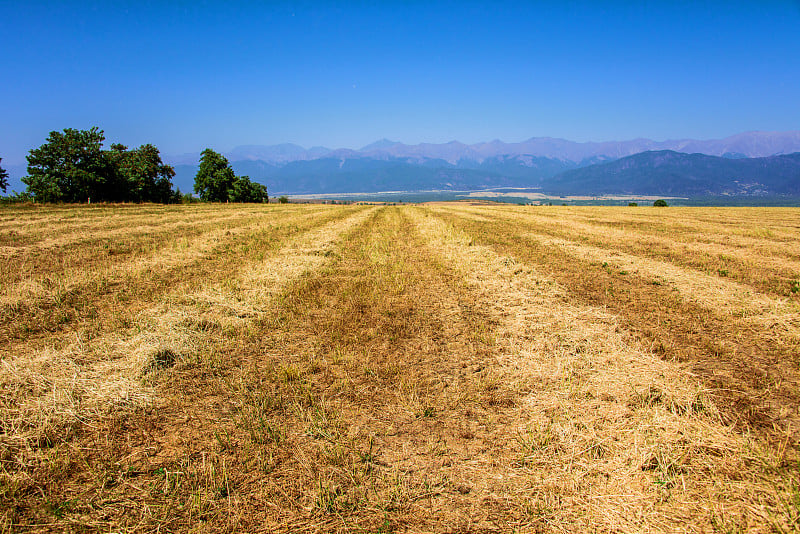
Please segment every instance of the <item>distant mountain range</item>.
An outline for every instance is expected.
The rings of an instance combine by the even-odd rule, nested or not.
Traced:
[[[292,144],[238,147],[227,154],[236,172],[265,183],[271,192],[291,194],[429,190],[471,190],[506,187],[539,188],[543,193],[568,195],[621,193],[670,196],[800,194],[797,185],[800,181],[794,157],[776,157],[800,151],[800,131],[784,132],[749,132],[715,140],[696,140],[688,139],[661,141],[642,139],[614,142],[578,142],[546,137],[532,138],[519,143],[488,142],[469,145],[454,141],[442,144],[425,143],[410,145],[383,139],[357,150],[316,147],[308,149]],[[197,163],[176,164],[176,184],[191,189]]]
[[[687,139],[660,141],[647,139],[601,142],[579,142],[547,137],[536,137],[517,143],[505,143],[497,140],[469,145],[456,141],[440,144],[424,143],[413,145],[382,139],[359,149],[306,148],[293,144],[239,146],[225,154],[236,172],[268,186],[270,194],[333,193],[430,190],[471,190],[506,187],[539,188],[543,193],[572,195],[625,193],[630,194],[682,196],[709,195],[800,195],[800,169],[797,162],[800,149],[800,131],[783,132],[747,132],[716,140]],[[176,168],[175,185],[185,192],[192,190],[200,153],[163,157]],[[11,189],[22,190],[19,178],[26,173],[24,166],[8,166]]]
[[[800,131],[783,132],[747,132],[716,140],[701,140],[685,139],[661,141],[640,138],[626,141],[588,142],[576,142],[563,139],[546,137],[535,137],[519,143],[507,143],[497,140],[469,145],[456,141],[440,144],[424,143],[413,145],[382,139],[358,149],[331,149],[324,147],[314,147],[307,149],[295,144],[284,144],[268,146],[250,145],[236,147],[225,155],[232,161],[262,161],[276,165],[324,158],[345,159],[357,158],[386,159],[400,158],[420,162],[427,160],[443,160],[452,165],[458,165],[464,161],[481,162],[487,159],[505,156],[527,156],[578,162],[594,158],[615,159],[647,151],[670,150],[680,152],[732,157],[762,157],[800,151]],[[168,158],[171,164],[195,164],[199,159],[199,152]]]
[[[641,195],[685,196],[746,196],[785,195],[800,196],[800,152],[791,154],[756,158],[731,159],[695,153],[689,154],[664,150],[646,152],[630,156],[614,161],[566,171],[543,181],[541,185],[542,189],[550,194],[569,195],[636,194]]]

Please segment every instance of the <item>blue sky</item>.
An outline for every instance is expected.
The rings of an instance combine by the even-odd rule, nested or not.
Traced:
[[[293,143],[357,148],[384,136],[405,143],[490,140],[519,141],[534,136],[555,136],[580,141],[636,138],[715,138],[749,130],[800,130],[800,1],[709,2],[335,2],[25,2],[0,0],[0,154],[4,165],[23,163],[27,151],[43,143],[49,131],[97,125],[106,131],[107,143],[119,141],[132,146],[152,141],[165,155],[199,151],[208,146],[224,152],[240,144]]]

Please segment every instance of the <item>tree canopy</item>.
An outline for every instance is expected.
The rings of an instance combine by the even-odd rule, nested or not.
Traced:
[[[195,178],[194,190],[200,197],[203,201],[222,202],[229,201],[229,193],[233,187],[236,178],[232,169],[228,161],[225,157],[209,148],[206,148],[201,154],[200,165]]]
[[[0,169],[0,189],[4,192],[6,192],[8,185],[8,173],[1,166]],[[2,158],[0,158],[0,162],[2,162]]]
[[[126,192],[127,199],[136,202],[149,202],[168,203],[176,200],[176,195],[172,190],[171,178],[175,176],[175,170],[170,166],[162,163],[158,149],[153,144],[145,144],[137,149],[129,150],[123,144],[113,144],[107,155],[117,173],[121,188]]]
[[[261,203],[268,202],[267,187],[262,184],[256,182],[252,182],[248,176],[240,176],[236,178],[230,197],[230,202]]]
[[[27,157],[29,175],[22,179],[37,200],[47,202],[84,202],[93,196],[99,200],[107,195],[109,171],[102,153],[103,132],[96,127],[84,131],[68,128],[61,132],[51,131],[45,144],[36,149],[32,149]]]
[[[218,202],[268,202],[267,186],[251,181],[248,176],[236,176],[227,159],[222,155],[207,147],[201,154],[200,165],[195,178],[194,190],[203,201]]]
[[[95,126],[88,130],[67,128],[62,132],[52,131],[43,145],[30,151],[28,157],[28,175],[21,179],[27,186],[27,193],[37,201],[74,203],[95,201],[168,203],[182,201],[180,193],[171,189],[175,171],[171,166],[163,163],[158,148],[151,144],[146,144],[134,149],[118,143],[112,144],[109,150],[103,150],[104,132]],[[227,158],[207,147],[203,152],[193,188],[203,201],[222,202],[268,202],[267,187],[244,176],[235,176]],[[8,185],[7,173],[0,167],[0,189],[5,191]]]
[[[36,149],[31,150],[28,156],[28,175],[22,179],[29,191],[37,201],[55,202],[120,201],[145,202],[174,202],[178,200],[177,196],[172,190],[171,178],[176,174],[172,167],[163,163],[157,148],[149,143],[131,151],[122,144],[113,144],[110,150],[103,150],[104,132],[94,127],[88,130],[66,129],[62,132],[51,131],[45,144]]]

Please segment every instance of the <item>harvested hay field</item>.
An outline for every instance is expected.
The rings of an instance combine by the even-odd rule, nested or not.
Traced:
[[[800,387],[800,209],[536,207],[444,203],[415,206],[244,205],[0,208],[0,416],[0,532],[791,532],[800,530]]]

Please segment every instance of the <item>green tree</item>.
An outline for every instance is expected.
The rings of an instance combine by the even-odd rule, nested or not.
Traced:
[[[99,200],[108,200],[108,180],[113,174],[108,167],[108,163],[101,148],[104,140],[104,132],[93,126],[90,130],[79,130],[68,128],[61,132],[51,131],[46,143],[36,149],[31,150],[27,158],[29,175],[21,179],[28,187],[29,191],[38,201],[51,202],[84,202],[92,198]]]
[[[668,206],[667,202],[663,199],[659,199],[655,201],[654,200],[653,206],[658,207],[666,207]]]
[[[222,155],[207,147],[201,154],[200,166],[195,177],[194,191],[199,194],[201,200],[213,202],[268,202],[267,189],[264,185],[251,181],[249,176],[236,176],[227,159]]]
[[[162,162],[158,149],[150,143],[132,150],[121,144],[112,144],[109,150],[101,150],[104,139],[103,131],[94,126],[89,130],[66,129],[62,132],[51,132],[46,143],[37,149],[31,150],[28,158],[28,176],[22,179],[28,186],[28,191],[37,201],[54,202],[84,202],[88,200],[107,201],[157,202],[162,203],[176,202],[180,199],[172,189],[171,179],[175,174],[174,169]]]
[[[284,195],[278,198],[278,202],[282,204],[288,203],[289,201],[288,197]]]
[[[194,190],[200,197],[203,201],[220,202],[225,202],[230,200],[230,194],[236,180],[234,173],[228,161],[225,157],[207,147],[202,153],[199,168],[195,178]]]
[[[0,188],[4,192],[6,192],[8,185],[8,173],[1,166],[0,169]],[[0,158],[0,162],[2,162],[2,158]]]
[[[126,200],[136,202],[147,202],[170,203],[179,201],[179,195],[172,190],[171,178],[176,174],[172,167],[163,163],[158,149],[153,144],[146,144],[134,150],[129,150],[122,144],[113,144],[110,151],[106,151],[106,156],[116,172],[114,183],[116,200]]]
[[[259,183],[252,182],[248,176],[238,176],[235,180],[229,198],[231,202],[263,203],[268,201],[267,187]]]

